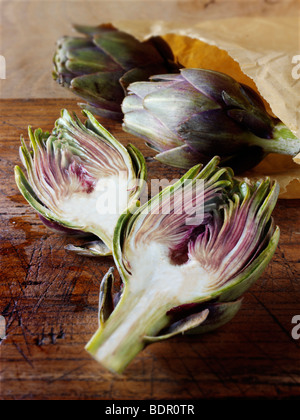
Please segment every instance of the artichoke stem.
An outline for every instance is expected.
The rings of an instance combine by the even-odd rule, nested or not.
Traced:
[[[300,139],[295,136],[282,122],[278,122],[275,126],[273,130],[273,138],[265,140],[266,139],[261,139],[261,145],[258,137],[256,143],[263,148],[265,152],[270,153],[276,153],[295,156],[300,152]]]
[[[111,372],[122,373],[127,366],[146,345],[145,336],[155,336],[164,328],[168,326],[170,320],[166,313],[174,305],[166,304],[166,299],[161,299],[157,293],[151,293],[151,290],[138,293],[129,292],[126,286],[121,300],[115,310],[104,324],[98,330],[87,345],[86,349],[91,355],[95,359]]]

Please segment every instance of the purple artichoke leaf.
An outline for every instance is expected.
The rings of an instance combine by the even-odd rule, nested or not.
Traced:
[[[185,83],[176,83],[164,84],[164,89],[155,89],[155,91],[145,95],[144,98],[143,105],[146,110],[154,116],[164,125],[174,133],[176,133],[178,126],[195,115],[205,113],[205,111],[212,113],[210,120],[214,120],[213,110],[219,110],[219,114],[223,113],[221,107],[216,103],[205,97],[200,93],[194,92],[189,84]]]
[[[101,328],[107,320],[113,311],[114,310],[114,306],[112,292],[114,281],[114,277],[113,273],[115,269],[112,267],[104,277],[102,281],[100,286],[99,301],[99,307],[98,316],[99,324],[99,328]]]
[[[209,160],[209,157],[196,151],[192,149],[187,145],[183,145],[176,148],[171,149],[164,152],[158,153],[155,157],[155,159],[162,163],[166,165],[177,167],[177,168],[188,169],[192,166],[194,166],[200,162],[207,164]],[[151,143],[147,145],[151,148]],[[230,166],[229,164],[225,166]]]
[[[264,139],[268,139],[272,138],[273,130],[274,126],[269,118],[265,117],[263,113],[259,113],[254,110],[252,112],[248,110],[236,109],[232,109],[227,111],[227,115],[239,124],[246,129],[250,130],[253,134]]]
[[[131,98],[133,96],[135,96],[140,99],[142,104],[145,97],[160,90],[162,88],[175,85],[174,84],[171,80],[171,82],[163,82],[165,81],[160,82],[150,83],[147,81],[139,81],[141,82],[136,82],[131,84],[128,90],[129,97],[128,95],[126,99],[125,99],[122,105],[122,106],[126,106],[126,104],[127,100]],[[130,109],[127,111],[130,112]]]
[[[152,343],[166,340],[176,336],[180,334],[186,334],[189,330],[193,330],[198,328],[205,322],[209,315],[209,311],[210,310],[206,309],[201,312],[196,314],[191,315],[173,324],[167,329],[166,329],[157,336],[144,336],[144,340],[146,344],[148,343]]]
[[[244,145],[249,143],[249,134],[246,132],[233,121],[228,118],[221,109],[215,109],[194,114],[177,127],[177,132],[181,139],[194,150],[212,157],[217,151],[220,156],[226,156],[234,154],[240,151]],[[215,129],[212,130],[212,125]]]
[[[171,320],[171,326],[159,333],[159,336],[164,336],[170,329],[172,330],[174,325],[178,325],[178,323],[183,323],[192,316],[203,313],[203,311],[208,310],[208,315],[199,325],[186,330],[186,334],[202,334],[219,328],[232,320],[240,309],[242,304],[243,298],[242,298],[232,302],[209,302],[188,304],[173,308],[167,313]]]
[[[243,298],[242,298],[232,302],[217,302],[207,306],[209,313],[208,317],[204,321],[204,322],[194,328],[189,329],[186,333],[190,335],[202,334],[210,332],[215,330],[223,326],[228,323],[234,318],[241,308],[242,304]]]
[[[83,236],[85,237],[91,235],[87,233],[86,232],[74,229],[69,228],[55,221],[46,218],[40,214],[39,213],[39,217],[43,224],[49,229],[55,232],[60,232],[58,233],[64,234],[68,236],[82,237]]]
[[[256,93],[225,74],[214,71],[202,69],[181,69],[179,74],[170,74],[151,76],[149,82],[136,82],[128,86],[129,96],[125,97],[122,106],[124,117],[124,130],[144,139],[159,151],[164,152],[185,144],[192,150],[207,158],[198,162],[204,163],[217,154],[225,161],[234,158],[236,162],[241,152],[241,163],[235,166],[239,172],[242,167],[249,170],[252,162],[255,167],[263,154],[274,153],[286,154],[294,156],[300,152],[300,139],[296,138],[289,128],[279,121],[268,114],[260,97]],[[253,152],[248,160],[244,162],[246,147],[257,146],[258,154],[255,160]],[[176,151],[171,163],[172,154],[168,155],[168,165],[183,167]],[[160,123],[164,128],[160,133],[157,129],[152,131],[147,117],[142,111],[146,111],[157,128]],[[135,126],[131,126],[131,119],[126,116],[135,112],[139,112],[133,120]],[[169,140],[170,136],[165,130],[172,134],[172,141]],[[191,160],[190,167],[196,162]],[[176,139],[181,143],[176,145]]]
[[[249,101],[253,106],[258,108],[262,110],[260,111],[266,112],[266,108],[264,103],[260,95],[255,92],[252,88],[246,85],[241,83],[241,89],[240,87],[243,96],[247,97]]]
[[[223,91],[225,91],[229,97],[234,98],[235,107],[238,103],[240,107],[247,106],[248,102],[247,98],[243,96],[240,90],[240,84],[229,76],[223,73],[218,72],[211,70],[207,70],[201,69],[201,74],[199,73],[199,69],[182,69],[181,72],[182,76],[192,85],[194,89],[221,106],[224,106]]]
[[[65,247],[65,250],[69,252],[74,253],[80,256],[95,258],[96,257],[102,257],[111,255],[111,251],[109,247],[102,241],[98,240],[94,240],[96,241],[89,242],[82,245],[81,246],[70,244]]]
[[[127,99],[123,101],[122,106],[122,111],[124,114],[133,111],[144,111],[142,99],[138,96],[134,94],[131,94],[125,98]],[[131,85],[132,86],[135,84]]]
[[[246,146],[240,150],[237,154],[221,159],[220,166],[226,166],[231,167],[234,171],[236,175],[241,174],[253,168],[259,164],[268,154],[264,152],[262,148],[258,146]]]

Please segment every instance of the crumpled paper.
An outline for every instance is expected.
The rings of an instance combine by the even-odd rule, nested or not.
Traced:
[[[300,137],[300,47],[299,43],[300,29],[298,17],[261,17],[253,18],[239,17],[235,18],[201,22],[196,25],[190,26],[188,22],[139,21],[113,22],[119,29],[129,32],[140,40],[144,40],[152,36],[162,36],[171,47],[176,57],[184,67],[193,67],[210,69],[226,73],[233,77],[240,82],[247,84],[260,93],[269,112],[283,121],[296,136]],[[278,181],[281,187],[280,198],[300,198],[300,154],[294,157],[271,154],[266,157],[258,166],[244,175],[249,178],[253,179],[267,176]]]

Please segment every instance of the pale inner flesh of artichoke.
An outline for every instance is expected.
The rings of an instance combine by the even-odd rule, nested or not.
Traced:
[[[122,213],[127,207],[130,194],[128,190],[128,180],[125,174],[115,175],[102,178],[98,181],[93,191],[89,194],[80,192],[76,192],[69,197],[62,197],[57,206],[62,214],[64,219],[75,224],[75,226],[82,226],[83,230],[87,230],[96,234],[99,232],[104,233],[106,237],[113,238],[114,229],[119,218]]]
[[[168,246],[154,241],[147,244],[142,244],[128,255],[133,275],[130,281],[130,286],[132,293],[140,294],[145,289],[149,290],[153,293],[158,293],[160,297],[165,294],[168,300],[177,300],[179,305],[192,301],[207,293],[211,285],[215,284],[218,278],[218,273],[210,272],[204,267],[191,255],[186,263],[179,265],[173,264],[170,258],[170,252]]]
[[[132,306],[132,310],[127,311],[119,327],[113,332],[108,341],[104,343],[97,351],[96,357],[101,361],[108,354],[113,354],[118,348],[123,339],[126,340],[134,331],[139,329],[139,325],[145,321],[145,313],[147,319],[153,321],[163,316],[173,307],[199,300],[203,296],[207,296],[210,287],[216,284],[218,277],[217,273],[210,272],[199,263],[192,255],[186,264],[178,265],[174,265],[170,259],[169,254],[169,250],[167,246],[157,242],[152,242],[140,246],[131,251],[126,255],[129,256],[132,275],[128,284],[128,293],[131,297]]]

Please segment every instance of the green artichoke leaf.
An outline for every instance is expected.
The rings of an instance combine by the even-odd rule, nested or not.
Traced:
[[[119,104],[122,100],[124,96],[124,93],[119,81],[122,76],[123,72],[119,71],[120,72],[101,72],[75,77],[70,84],[70,89],[75,92],[78,96],[88,101],[90,105],[98,104],[92,109],[95,109],[97,114],[97,107],[100,103],[104,109],[121,115],[121,108]],[[99,92],[101,92],[101,96],[99,98]]]
[[[60,84],[87,102],[86,104],[80,104],[82,108],[90,111],[100,116],[117,120],[122,120],[121,104],[127,92],[127,88],[130,83],[142,80],[147,80],[153,74],[175,72],[179,72],[179,66],[175,61],[171,50],[162,38],[154,38],[142,43],[130,34],[120,31],[109,23],[95,27],[75,24],[74,29],[86,37],[63,37],[57,41],[57,47],[53,60],[54,67],[53,72],[53,78]]]
[[[39,129],[34,132],[29,126],[30,150],[21,138],[20,156],[27,171],[27,178],[20,167],[15,167],[15,178],[20,191],[29,204],[37,211],[45,225],[53,230],[68,234],[92,234],[99,238],[99,243],[76,247],[71,245],[67,248],[85,255],[111,255],[112,249],[114,229],[121,214],[127,209],[137,205],[141,193],[144,187],[147,176],[145,161],[142,154],[132,145],[125,147],[114,138],[97,120],[89,111],[83,111],[87,118],[86,123],[82,123],[76,115],[72,118],[67,110],[63,110],[51,134],[45,133]]]

